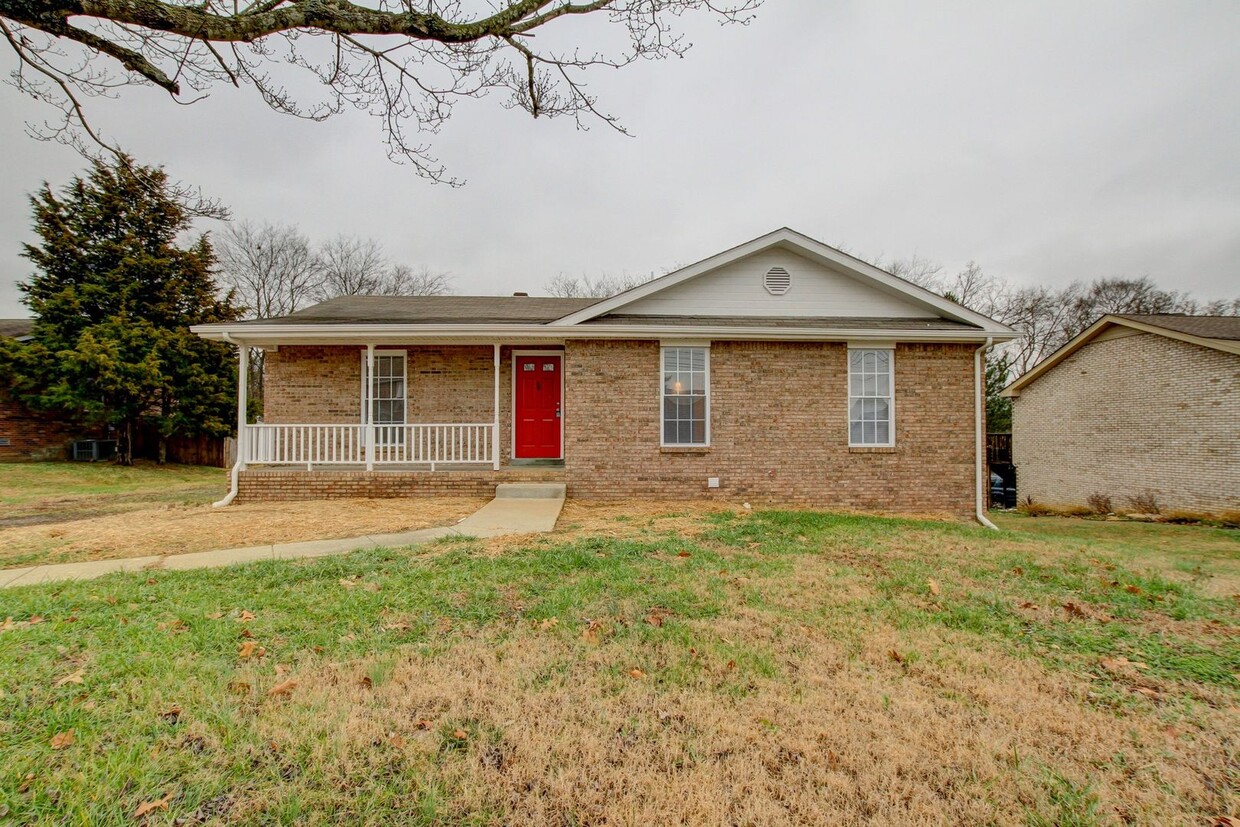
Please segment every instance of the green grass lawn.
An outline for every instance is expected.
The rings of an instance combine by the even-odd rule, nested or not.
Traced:
[[[224,473],[222,469],[193,466],[165,465],[141,462],[130,467],[121,467],[108,463],[41,462],[37,463],[8,463],[0,467],[0,521],[10,524],[25,520],[65,520],[115,512],[158,503],[190,503],[209,502],[220,497]]]
[[[456,540],[427,547],[208,571],[155,573],[0,591],[0,723],[0,824],[824,824],[1207,824],[1240,808],[1240,532],[1004,515],[1002,535],[965,525],[800,512],[760,512],[620,520],[606,532],[572,531],[521,543]]]

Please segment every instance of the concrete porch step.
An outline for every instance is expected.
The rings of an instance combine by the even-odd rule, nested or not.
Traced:
[[[501,483],[496,486],[496,499],[556,499],[563,500],[566,496],[566,485],[562,483]]]

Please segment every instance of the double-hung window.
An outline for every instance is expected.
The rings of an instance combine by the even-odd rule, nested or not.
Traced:
[[[849,446],[894,446],[893,350],[884,348],[849,348],[848,353],[849,410]]]
[[[370,422],[379,425],[403,425],[407,395],[405,384],[405,351],[374,351],[374,375],[371,381],[371,409]],[[362,351],[362,393],[366,393],[366,351]]]
[[[671,447],[684,446],[707,446],[709,442],[709,348],[702,346],[664,346],[661,351],[662,369],[662,445]]]

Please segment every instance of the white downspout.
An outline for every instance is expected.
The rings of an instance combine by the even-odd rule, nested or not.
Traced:
[[[238,346],[239,353],[237,431],[236,444],[236,459],[230,472],[230,490],[222,499],[213,503],[213,507],[223,507],[229,505],[237,496],[239,489],[239,473],[245,466],[247,434],[248,380],[249,348],[244,343],[234,341],[228,333],[223,333],[223,339]]]
[[[988,519],[984,512],[985,495],[984,478],[985,437],[984,428],[985,394],[983,360],[983,354],[993,343],[993,338],[988,337],[985,343],[975,351],[975,478],[976,482],[975,499],[975,516],[979,523],[988,528],[998,531],[998,526]]]

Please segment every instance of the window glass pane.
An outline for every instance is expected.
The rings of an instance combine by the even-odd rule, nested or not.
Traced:
[[[665,397],[663,407],[663,416],[665,420],[674,419],[676,415],[676,403],[674,398],[669,397]]]
[[[676,422],[668,420],[664,424],[664,442],[670,444],[676,444]]]
[[[874,436],[875,434],[875,424],[871,421],[863,422],[863,442],[867,444],[875,442]]]
[[[867,372],[872,372],[876,369],[875,360],[875,351],[863,351],[862,369]]]
[[[879,443],[887,443],[890,441],[889,434],[889,424],[886,420],[876,423],[876,441]]]
[[[706,425],[704,420],[695,420],[692,426],[692,442],[699,444],[704,444],[706,440]]]
[[[850,442],[856,444],[861,444],[863,435],[862,430],[862,424],[859,422],[852,422],[850,425]]]
[[[704,396],[697,396],[692,399],[691,406],[691,415],[694,420],[704,421],[706,416],[706,400]]]
[[[890,378],[888,374],[880,374],[877,378],[876,394],[880,396],[890,396]]]
[[[862,387],[862,394],[869,396],[874,396],[878,391],[878,376],[871,374],[867,374],[863,376]]]
[[[850,400],[849,409],[850,420],[857,421],[861,419],[862,409],[862,401],[858,399]]]
[[[890,353],[886,350],[875,351],[877,370],[884,373],[888,371],[889,365],[889,359]]]
[[[862,364],[862,352],[858,350],[849,350],[849,367],[851,371],[857,371],[861,370]]]

